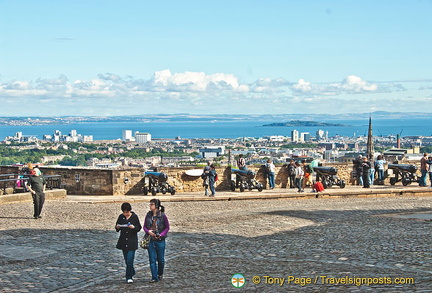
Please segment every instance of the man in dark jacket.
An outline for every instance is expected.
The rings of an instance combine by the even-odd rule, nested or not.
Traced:
[[[357,183],[357,185],[363,185],[363,169],[362,162],[363,164],[362,155],[359,155],[358,158],[354,159],[353,161],[354,167],[356,171]]]
[[[363,188],[370,188],[370,183],[369,178],[370,174],[371,164],[368,160],[367,157],[363,157],[362,167],[363,177]]]
[[[34,168],[30,173],[29,179],[26,184],[29,191],[31,192],[33,200],[34,206],[34,218],[37,219],[41,218],[40,214],[42,210],[45,199],[45,194],[46,180],[39,169],[40,168]]]

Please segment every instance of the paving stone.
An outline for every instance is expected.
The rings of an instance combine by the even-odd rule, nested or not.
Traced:
[[[118,235],[113,228],[122,203],[84,203],[76,201],[47,201],[44,207],[43,218],[39,220],[32,219],[32,205],[28,203],[0,205],[0,292],[144,292],[149,289],[164,292],[231,292],[238,290],[231,285],[230,278],[237,273],[243,274],[247,280],[243,289],[249,292],[377,292],[428,292],[432,286],[431,222],[420,218],[404,218],[393,216],[399,214],[431,213],[432,208],[432,197],[402,197],[293,199],[189,202],[163,202],[172,227],[167,243],[166,260],[166,270],[163,281],[156,284],[149,284],[150,275],[147,252],[141,249],[137,251],[135,259],[136,281],[132,284],[126,284],[124,278],[124,262],[122,252],[114,248]],[[415,278],[415,284],[376,284],[366,285],[321,283],[302,286],[287,282],[288,276],[317,279],[323,276],[334,278],[386,278],[406,277]],[[286,278],[283,286],[262,282],[258,285],[252,282],[252,276]],[[133,202],[132,206],[142,221],[148,208],[148,202]]]

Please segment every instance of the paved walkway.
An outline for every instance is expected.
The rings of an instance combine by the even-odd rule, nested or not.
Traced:
[[[432,211],[432,197],[399,195],[391,197],[365,197],[348,196],[327,198],[228,200],[258,192],[253,191],[238,195],[226,194],[226,200],[184,201],[170,202],[163,199],[172,227],[167,243],[167,263],[164,281],[156,284],[146,283],[150,278],[146,251],[139,249],[136,255],[136,280],[134,284],[125,284],[122,253],[114,248],[118,235],[114,230],[115,220],[120,212],[120,202],[127,198],[142,220],[148,208],[148,201],[152,196],[105,198],[68,196],[66,200],[47,201],[40,220],[32,220],[32,203],[24,203],[0,205],[0,292],[144,292],[151,289],[161,292],[278,292],[377,292],[432,292],[432,222],[428,216]],[[236,273],[244,274],[246,284],[240,289],[231,286],[231,277]],[[261,196],[269,196],[281,191],[262,191]],[[362,277],[369,285],[343,284],[361,282]],[[197,193],[188,196],[205,198]],[[415,284],[395,284],[401,282],[410,283],[413,279]],[[177,195],[169,198],[182,198]]]

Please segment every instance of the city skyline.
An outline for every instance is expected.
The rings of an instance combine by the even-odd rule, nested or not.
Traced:
[[[71,115],[120,115],[153,113],[230,114],[346,113],[382,111],[428,112],[424,105],[432,101],[432,58],[428,55],[432,48],[431,27],[432,1],[357,2],[353,1],[234,1],[202,2],[194,1],[130,1],[123,3],[116,1],[24,1],[1,1],[0,9],[0,116]]]

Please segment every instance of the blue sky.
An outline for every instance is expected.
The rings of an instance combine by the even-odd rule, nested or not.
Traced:
[[[341,113],[386,111],[431,112],[424,106],[432,102],[432,1],[223,1],[186,1],[34,0],[0,0],[0,116],[59,115],[116,115],[158,113],[191,113],[202,114],[231,113],[254,114],[277,113]]]

